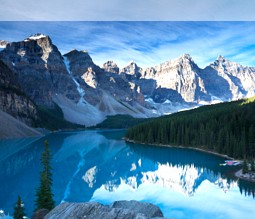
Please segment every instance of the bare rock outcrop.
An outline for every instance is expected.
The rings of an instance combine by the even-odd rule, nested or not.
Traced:
[[[96,88],[98,83],[97,82],[96,74],[93,70],[92,67],[89,67],[88,69],[81,77],[87,85],[93,88]]]
[[[164,219],[163,214],[160,209],[156,206],[148,203],[144,203],[136,201],[117,201],[110,205],[103,205],[99,203],[95,202],[77,203],[63,203],[56,207],[45,216],[44,219],[70,219],[77,218],[96,219],[94,218],[101,219],[151,219]]]
[[[103,69],[107,72],[112,72],[118,74],[120,70],[119,69],[119,68],[116,63],[115,63],[112,61],[107,61],[107,62],[103,64]]]

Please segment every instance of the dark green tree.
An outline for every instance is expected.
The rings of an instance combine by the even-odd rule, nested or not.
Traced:
[[[249,169],[248,171],[248,164],[246,159],[244,159],[242,167],[242,173],[244,174],[248,173]]]
[[[52,175],[51,171],[52,169],[50,163],[51,158],[51,154],[49,149],[49,145],[47,141],[45,141],[44,144],[44,151],[42,152],[41,159],[41,163],[43,167],[41,172],[40,173],[40,183],[39,187],[36,191],[36,201],[35,199],[36,210],[41,209],[46,209],[50,210],[54,208],[55,203],[53,199],[53,194],[51,190],[52,184]]]
[[[255,97],[241,100],[231,102],[201,107],[194,109],[152,119],[133,127],[128,130],[126,135],[129,140],[133,140],[137,142],[174,145],[190,146],[207,150],[212,150],[222,154],[226,154],[231,157],[239,158],[243,159],[249,157],[255,157],[255,115]]]
[[[20,196],[18,196],[18,199],[14,208],[14,214],[13,218],[16,219],[23,219],[24,215],[25,217],[24,209],[24,205],[23,201],[22,201]]]
[[[254,172],[255,172],[255,166],[254,159],[251,159],[250,166],[251,164],[251,171]]]

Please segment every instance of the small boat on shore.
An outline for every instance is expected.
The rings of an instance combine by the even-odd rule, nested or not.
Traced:
[[[237,160],[225,160],[225,163],[219,165],[222,166],[234,166],[241,165],[241,161]]]

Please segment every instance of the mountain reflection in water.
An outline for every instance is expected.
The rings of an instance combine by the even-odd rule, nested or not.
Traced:
[[[115,200],[132,199],[154,203],[162,209],[165,216],[176,218],[239,218],[248,218],[255,213],[253,196],[254,192],[254,184],[236,180],[229,173],[233,171],[233,167],[223,167],[218,164],[224,162],[224,158],[193,150],[178,148],[155,147],[147,145],[129,144],[122,140],[125,131],[98,131],[64,132],[54,133],[40,139],[16,141],[10,140],[0,141],[0,183],[0,208],[12,214],[14,204],[19,194],[24,199],[26,211],[30,216],[34,208],[35,190],[38,186],[39,182],[40,158],[44,140],[48,139],[53,156],[52,162],[53,170],[53,188],[54,198],[57,204],[63,201],[76,202],[82,202],[92,200],[108,204]],[[16,149],[12,151],[8,150],[9,146]]]

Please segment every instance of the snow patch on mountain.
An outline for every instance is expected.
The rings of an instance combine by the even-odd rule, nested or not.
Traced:
[[[36,40],[47,37],[46,35],[39,33],[32,35],[25,39],[24,41],[35,40]]]
[[[165,102],[161,103],[157,103],[151,98],[146,98],[145,100],[147,103],[152,109],[152,113],[156,116],[167,115],[176,112],[181,111],[183,109],[190,109],[193,107],[187,104],[183,104],[176,102],[178,103],[169,101],[168,98]]]
[[[85,94],[85,90],[83,88],[82,89],[80,85],[73,75],[70,69],[70,63],[67,57],[63,56],[64,60],[64,63],[68,72],[71,76],[72,79],[75,83],[77,87],[77,90],[80,95],[80,99],[79,103],[81,104],[82,103],[86,103],[86,101],[84,99]]]

